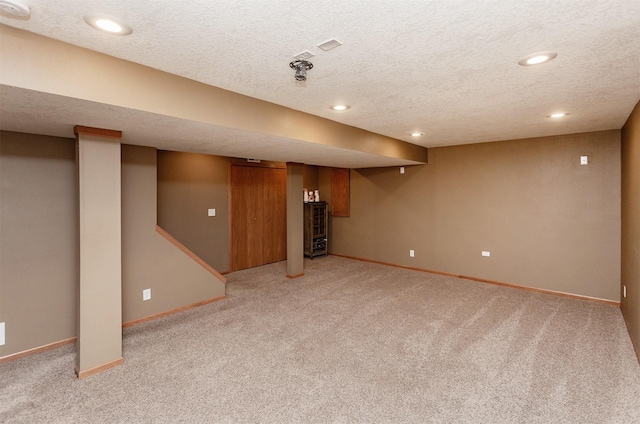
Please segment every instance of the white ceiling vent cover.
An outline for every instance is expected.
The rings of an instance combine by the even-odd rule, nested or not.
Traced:
[[[304,51],[293,57],[296,59],[302,61],[302,60],[306,60],[316,55],[314,55],[314,54],[309,51]]]
[[[328,51],[333,49],[342,45],[342,43],[336,39],[331,39],[317,45],[317,47],[325,51]]]
[[[0,0],[0,12],[6,15],[11,15],[11,16],[24,18],[30,16],[30,11],[29,7],[22,2],[18,0]]]

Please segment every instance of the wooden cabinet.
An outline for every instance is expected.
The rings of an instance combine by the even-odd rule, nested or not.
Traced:
[[[317,256],[327,255],[328,227],[327,202],[310,202],[304,204],[304,255],[312,259]]]
[[[332,216],[349,217],[350,215],[350,169],[340,168],[332,168],[331,173],[331,188]]]

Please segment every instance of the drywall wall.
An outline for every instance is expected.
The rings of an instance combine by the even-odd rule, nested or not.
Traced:
[[[221,272],[230,271],[229,194],[229,163],[246,163],[246,159],[228,158],[211,155],[158,150],[158,224],[215,269]],[[318,188],[318,167],[304,165],[304,183],[310,188]],[[258,166],[268,166],[285,167],[283,162],[262,161]],[[207,213],[208,209],[215,209],[216,217],[209,217]],[[301,189],[300,194],[301,203],[303,196]]]
[[[303,170],[303,187],[309,190],[314,190],[319,189],[319,167],[311,165],[304,165]],[[328,200],[324,198],[320,200]]]
[[[152,148],[122,145],[122,217],[123,287],[123,322],[126,323],[203,301],[224,296],[225,292],[224,283],[177,248],[156,232],[157,167],[156,150]],[[151,289],[151,299],[143,302],[143,293],[144,289]]]
[[[0,347],[0,357],[71,338],[77,335],[76,323],[78,287],[78,192],[75,139],[71,139],[31,135],[0,131],[0,322],[6,322],[6,344]]]
[[[620,130],[430,149],[430,163],[426,165],[405,168],[405,174],[400,174],[399,168],[352,170],[351,175],[351,217],[331,219],[332,253],[339,254],[508,283],[616,301],[620,301]],[[580,155],[589,155],[589,165],[580,165]],[[491,257],[481,257],[481,251],[490,251]],[[415,251],[415,258],[409,257],[410,248]]]
[[[621,264],[621,283],[627,287],[627,298],[622,298],[621,306],[639,358],[640,360],[640,101],[628,119],[622,130],[622,241]]]
[[[329,252],[333,251],[332,250],[333,242],[333,237],[332,233],[333,229],[333,219],[339,219],[339,217],[333,217],[330,212],[331,212],[331,168],[325,167],[318,167],[318,184],[322,201],[326,201],[328,206],[329,213],[328,220],[328,238],[327,247]]]
[[[158,206],[157,221],[160,226],[215,269],[221,272],[229,272],[229,226],[228,175],[229,159],[210,155],[165,151],[157,151],[158,173]],[[215,209],[215,217],[208,217],[208,209]]]
[[[76,373],[80,379],[101,369],[122,363],[122,265],[121,144],[121,133],[116,131],[102,132],[94,128],[76,126],[79,202],[79,286]]]
[[[75,140],[0,131],[0,322],[5,322],[6,344],[0,347],[0,358],[77,336],[78,266],[78,184]],[[122,319],[124,323],[225,295],[223,283],[156,232],[156,149],[124,145],[122,149],[122,279]],[[146,288],[152,288],[152,300],[143,302],[141,291]]]
[[[287,164],[286,175],[286,247],[287,277],[292,278],[296,278],[304,275],[304,208],[304,196],[300,202],[301,193],[303,197],[303,183],[304,165],[300,164]]]

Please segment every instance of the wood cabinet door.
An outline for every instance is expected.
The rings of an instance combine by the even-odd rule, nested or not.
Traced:
[[[331,191],[332,213],[333,216],[350,217],[350,169],[336,168],[332,168],[331,173]]]
[[[237,270],[249,268],[286,259],[286,169],[232,165],[230,172],[231,238],[231,270]]]

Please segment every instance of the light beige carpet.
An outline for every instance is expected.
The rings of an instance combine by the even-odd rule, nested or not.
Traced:
[[[0,423],[133,423],[137,422],[284,423],[640,423],[640,369],[618,308],[582,301],[332,257],[305,260],[305,277],[287,280],[284,262],[230,274],[227,300],[129,328],[124,337],[124,365],[80,381],[73,374],[75,351],[74,345],[0,365]]]

